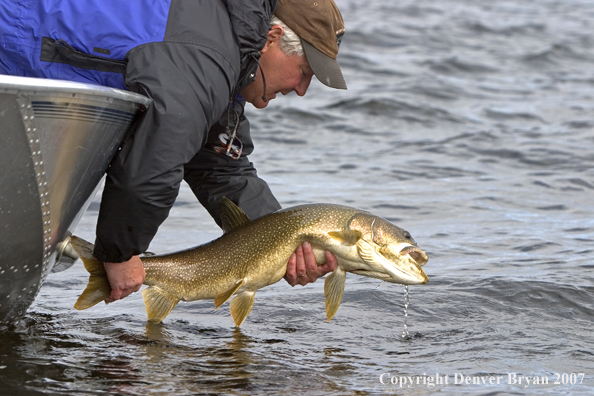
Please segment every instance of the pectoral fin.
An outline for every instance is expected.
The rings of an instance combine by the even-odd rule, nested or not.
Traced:
[[[237,281],[235,285],[233,287],[226,291],[220,293],[216,295],[214,302],[215,302],[215,310],[217,309],[229,299],[240,287],[244,285],[245,281],[245,279],[240,279],[242,280]]]
[[[171,311],[175,307],[179,301],[179,299],[162,289],[156,286],[150,286],[142,292],[147,312],[148,321],[155,323],[160,323]]]
[[[244,291],[233,298],[230,304],[230,311],[235,323],[236,327],[239,328],[251,311],[254,303],[255,292],[248,291]]]
[[[362,237],[362,232],[355,230],[349,231],[336,231],[328,232],[328,235],[342,244],[351,246],[356,244],[358,240]]]
[[[327,321],[328,322],[334,317],[340,305],[343,295],[346,279],[346,273],[343,269],[339,267],[333,273],[326,277],[324,289],[324,293],[326,298],[325,303],[326,307]]]
[[[357,243],[357,247],[358,253],[361,258],[370,268],[375,270],[379,272],[385,272],[384,267],[380,260],[380,257],[370,244],[363,240],[362,240]]]

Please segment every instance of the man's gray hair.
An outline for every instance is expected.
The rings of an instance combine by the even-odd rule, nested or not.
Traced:
[[[278,25],[284,28],[284,33],[281,39],[281,43],[280,48],[285,54],[289,56],[294,55],[303,56],[304,52],[300,37],[283,22],[275,16],[273,16],[270,23],[271,26]]]

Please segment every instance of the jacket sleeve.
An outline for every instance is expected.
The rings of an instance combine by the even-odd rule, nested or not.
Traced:
[[[121,262],[146,251],[160,224],[166,219],[178,193],[184,170],[184,164],[190,161],[205,143],[208,130],[225,110],[232,87],[230,81],[236,81],[233,65],[225,64],[225,58],[204,47],[187,43],[158,42],[142,45],[129,52],[125,83],[129,89],[152,98],[153,102],[112,162],[108,170],[99,213],[94,254],[100,260],[110,262]]]
[[[236,160],[218,152],[213,148],[225,146],[219,136],[226,136],[227,112],[225,112],[218,122],[209,131],[206,145],[185,167],[185,180],[201,203],[209,212],[218,225],[221,226],[220,213],[220,201],[224,195],[237,204],[250,218],[254,219],[277,210],[281,208],[266,182],[258,177],[256,170],[247,157],[253,150],[253,145],[250,134],[250,128],[248,120],[243,116],[238,130],[237,135],[243,146],[242,156]],[[241,105],[236,103],[236,107]]]

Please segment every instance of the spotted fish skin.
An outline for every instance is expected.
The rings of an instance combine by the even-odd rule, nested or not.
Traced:
[[[347,272],[379,279],[389,282],[412,285],[425,283],[429,280],[421,267],[428,259],[426,253],[418,247],[408,232],[382,218],[352,207],[330,204],[311,204],[292,207],[262,217],[252,221],[231,201],[224,197],[221,210],[224,235],[206,244],[174,253],[141,258],[146,271],[144,284],[149,286],[143,292],[149,322],[161,322],[180,301],[215,299],[215,310],[233,296],[230,307],[236,327],[240,327],[253,307],[255,291],[277,282],[284,277],[288,260],[299,245],[306,241],[311,243],[317,262],[322,265],[325,261],[324,251],[328,250],[336,256],[339,267],[325,279],[327,321],[333,317],[341,303]],[[93,245],[73,235],[71,242],[90,274],[89,284],[74,306],[78,309],[86,309],[107,298],[111,290],[101,262],[92,257]]]

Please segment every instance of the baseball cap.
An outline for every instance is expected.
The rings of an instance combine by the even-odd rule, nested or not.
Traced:
[[[274,14],[300,37],[305,54],[309,64],[318,80],[329,87],[340,89],[348,89],[339,66],[336,60],[341,40],[345,31],[344,23],[341,13],[333,0],[279,0]]]

